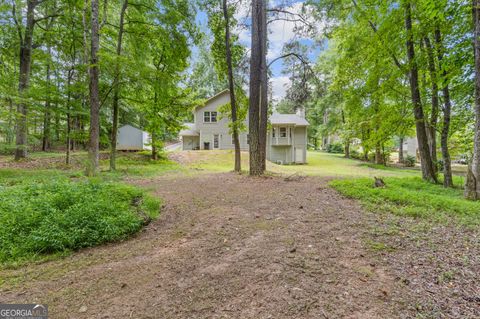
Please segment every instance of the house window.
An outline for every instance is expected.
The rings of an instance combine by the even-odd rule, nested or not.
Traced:
[[[217,112],[215,111],[205,111],[204,114],[204,123],[216,123],[217,121]]]
[[[285,127],[280,127],[280,137],[285,138],[283,137],[287,137],[287,128]]]
[[[274,126],[272,129],[272,137],[275,137],[276,135],[276,129]]]
[[[219,147],[219,136],[220,135],[216,134],[214,136],[214,142],[213,140],[214,144],[214,149],[218,149]]]

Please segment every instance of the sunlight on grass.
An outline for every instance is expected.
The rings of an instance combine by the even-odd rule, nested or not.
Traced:
[[[441,185],[429,183],[424,181],[419,177],[407,177],[403,178],[393,177],[385,178],[387,188],[375,188],[371,179],[362,178],[350,180],[337,180],[330,182],[330,185],[344,195],[348,197],[360,200],[365,208],[371,211],[382,213],[391,213],[401,216],[406,216],[429,219],[439,222],[448,222],[452,219],[457,222],[464,225],[476,226],[480,225],[480,202],[476,202],[468,201],[463,198],[463,190],[459,188],[449,189],[445,189]],[[461,178],[456,177],[455,180],[456,185],[461,185]]]
[[[346,159],[341,155],[321,152],[308,152],[307,159],[309,164],[301,165],[278,165],[271,162],[267,161],[267,170],[274,173],[285,174],[289,175],[298,172],[306,175],[332,177],[358,177],[389,176],[418,176],[418,171],[405,169],[401,169],[390,167],[370,167],[361,162],[356,160]],[[176,153],[184,160],[187,167],[198,170],[217,172],[227,172],[233,170],[234,158],[234,151],[182,151]],[[242,168],[248,171],[248,152],[242,152]]]

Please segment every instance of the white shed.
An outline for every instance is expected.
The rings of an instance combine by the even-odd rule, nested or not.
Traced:
[[[120,127],[118,131],[117,146],[117,150],[122,151],[130,151],[151,150],[151,139],[150,134],[137,128],[130,125],[125,125]]]
[[[418,142],[416,137],[409,137],[405,139],[404,138],[403,147],[404,157],[409,156],[417,157],[418,147]]]

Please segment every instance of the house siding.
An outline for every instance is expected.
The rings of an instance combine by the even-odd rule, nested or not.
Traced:
[[[294,132],[294,148],[293,153],[295,158],[293,160],[294,162],[299,163],[306,163],[307,138],[307,128],[305,127],[295,127]],[[302,151],[303,155],[302,159],[300,159],[296,158],[296,150],[298,150],[299,149],[303,150]]]
[[[183,150],[193,150],[197,145],[199,149],[205,149],[208,143],[208,149],[214,149],[214,136],[218,134],[218,149],[225,150],[233,150],[234,146],[229,128],[229,119],[218,111],[219,108],[229,103],[230,99],[228,91],[224,91],[208,101],[205,106],[197,107],[194,111],[194,125],[190,125],[192,130],[198,132],[199,136],[189,136],[187,131],[183,137]],[[283,122],[276,118],[277,124],[272,124],[276,127],[287,127],[287,138],[282,138],[276,139],[272,144],[273,135],[271,130],[268,131],[267,144],[267,160],[274,162],[282,162],[283,164],[302,163],[306,163],[307,137],[307,127],[308,123],[304,118],[291,114],[287,114],[281,118]],[[247,132],[240,132],[239,137],[241,150],[247,150],[249,149]],[[217,112],[217,122],[213,123],[208,122],[204,122],[204,112],[213,112]],[[248,117],[245,121],[245,127],[248,127]],[[282,123],[291,123],[289,124],[280,124]]]
[[[200,149],[205,149],[205,143],[209,143],[210,149],[213,149],[214,143],[214,135],[219,135],[219,149],[227,150],[234,149],[234,145],[232,143],[229,126],[229,121],[228,117],[221,114],[218,109],[222,106],[230,102],[228,91],[227,93],[222,94],[203,107],[199,107],[194,111],[195,129],[200,132],[200,136],[199,143]],[[217,123],[204,123],[204,111],[214,111],[218,112],[217,117]],[[247,133],[242,132],[239,134],[240,144],[240,148],[243,150],[248,150]]]

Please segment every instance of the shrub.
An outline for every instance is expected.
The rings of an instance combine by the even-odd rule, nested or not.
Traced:
[[[58,178],[53,180],[40,183],[30,180],[23,182],[9,182],[0,184],[0,258],[0,262],[10,262],[35,259],[45,254],[66,252],[107,242],[121,240],[140,230],[145,221],[155,217],[159,210],[159,202],[145,195],[142,191],[127,185],[89,180],[74,182],[64,178]]]
[[[360,160],[362,159],[362,155],[359,151],[355,150],[351,150],[350,152],[350,156],[351,158]]]
[[[342,143],[332,143],[327,145],[327,152],[330,153],[344,153],[344,147]]]
[[[404,159],[404,165],[407,167],[414,167],[416,162],[416,158],[413,156],[409,155],[405,158]]]

